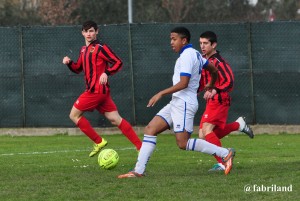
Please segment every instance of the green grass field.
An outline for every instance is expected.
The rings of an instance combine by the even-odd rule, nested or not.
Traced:
[[[133,147],[123,135],[108,135],[104,136],[109,142],[107,148],[113,148],[119,153],[120,159],[118,166],[112,170],[102,170],[97,163],[97,157],[92,158],[88,157],[92,144],[86,136],[73,136],[61,135],[38,137],[22,137],[0,136],[0,200],[23,200],[34,201],[55,200],[59,201],[70,200],[120,200],[124,201],[137,200],[155,200],[168,201],[183,200],[187,201],[200,200],[300,200],[300,135],[290,135],[286,134],[274,135],[258,135],[252,140],[244,135],[232,135],[223,139],[223,146],[228,147],[234,147],[237,151],[232,172],[226,176],[222,173],[211,174],[206,171],[216,162],[213,157],[202,153],[182,151],[177,148],[174,135],[163,134],[159,136],[156,150],[147,166],[147,176],[143,178],[123,179],[116,179],[117,175],[125,173],[133,167],[136,161],[137,153]],[[250,186],[250,190],[254,185],[260,187],[287,187],[292,186],[292,192],[275,192],[271,189],[267,192],[245,192],[244,188]]]

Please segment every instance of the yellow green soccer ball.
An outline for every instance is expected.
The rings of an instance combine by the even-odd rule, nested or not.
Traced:
[[[98,164],[99,164],[101,168],[108,170],[115,168],[117,165],[119,160],[119,156],[117,152],[115,150],[111,149],[103,149],[98,156]]]

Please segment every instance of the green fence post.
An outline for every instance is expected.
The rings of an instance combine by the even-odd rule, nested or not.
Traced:
[[[134,74],[133,67],[133,63],[132,46],[132,42],[131,29],[131,25],[132,24],[128,23],[128,38],[129,38],[128,42],[129,58],[129,63],[131,78],[131,88],[132,100],[132,104],[133,124],[136,125],[136,113],[135,96],[134,79],[134,77],[133,72]]]
[[[255,103],[254,89],[253,72],[252,54],[252,40],[251,27],[251,23],[248,23],[248,48],[249,62],[250,76],[251,96],[251,103],[252,119],[252,123],[255,124],[256,124],[256,120]]]
[[[23,118],[22,123],[22,127],[26,127],[26,112],[25,107],[26,109],[25,96],[25,86],[24,69],[24,56],[23,51],[24,53],[23,46],[23,30],[22,26],[19,26],[19,33],[20,51],[20,59],[21,75],[20,74],[21,82],[21,88],[22,106],[22,116]]]

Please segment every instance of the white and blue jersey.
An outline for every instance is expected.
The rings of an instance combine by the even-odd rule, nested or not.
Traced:
[[[186,76],[190,77],[190,81],[189,82],[188,87],[173,94],[173,96],[182,99],[188,103],[193,104],[198,104],[197,95],[197,91],[199,86],[199,82],[201,78],[201,72],[204,67],[208,64],[208,60],[207,60],[201,56],[201,55],[198,50],[193,49],[191,44],[187,44],[189,45],[184,46],[180,52],[180,56],[177,60],[175,65],[173,79],[173,85],[176,85],[180,80],[180,76]]]
[[[199,82],[201,77],[201,72],[204,67],[209,63],[205,58],[204,59],[198,51],[193,48],[191,44],[187,44],[189,45],[184,46],[180,52],[180,56],[177,60],[175,65],[173,79],[173,85],[176,85],[180,80],[180,76],[186,76],[190,77],[188,87],[173,94],[172,99],[169,104],[168,104],[157,113],[157,115],[164,119],[169,126],[173,128],[174,132],[177,133],[184,132],[185,130],[189,133],[193,132],[194,117],[196,113],[198,108],[197,91],[199,86]]]

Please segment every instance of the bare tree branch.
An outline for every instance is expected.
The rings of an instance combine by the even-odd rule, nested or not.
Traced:
[[[186,18],[187,15],[193,6],[194,0],[162,0],[162,7],[166,9],[169,15],[172,22],[179,22]]]
[[[72,16],[73,12],[78,9],[78,4],[76,0],[55,0],[57,1],[49,0],[45,0],[41,1],[40,6],[38,10],[38,13],[44,23],[52,25],[60,25],[73,23],[77,22],[77,21],[80,16],[78,15]]]

